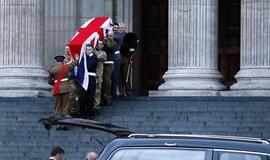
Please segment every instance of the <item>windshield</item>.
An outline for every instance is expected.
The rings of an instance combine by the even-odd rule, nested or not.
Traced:
[[[158,148],[154,149],[150,148],[133,148],[135,149],[125,148],[127,149],[122,149],[117,151],[110,159],[111,160],[206,160],[206,152],[208,151],[198,150],[181,149],[165,148]]]

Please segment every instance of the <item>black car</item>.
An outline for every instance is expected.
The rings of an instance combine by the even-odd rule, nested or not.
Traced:
[[[129,129],[109,124],[104,124],[96,121],[65,117],[58,118],[45,118],[40,120],[48,130],[52,125],[67,125],[78,126],[84,128],[90,128],[103,130],[114,134],[118,137],[110,142],[99,155],[98,160],[270,160],[270,140],[257,138],[224,136],[208,135],[193,135],[171,134],[135,134]]]

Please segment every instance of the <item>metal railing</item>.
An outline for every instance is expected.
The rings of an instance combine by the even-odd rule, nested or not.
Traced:
[[[270,144],[270,139],[265,139],[249,137],[243,137],[233,136],[229,136],[211,135],[204,135],[180,134],[132,134],[127,137],[132,138],[178,138],[183,139],[188,138],[205,139],[222,140],[240,141],[245,142],[251,142],[255,143]]]

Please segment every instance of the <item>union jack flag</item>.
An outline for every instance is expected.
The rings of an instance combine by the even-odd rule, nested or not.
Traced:
[[[82,87],[87,91],[89,79],[88,78],[88,72],[86,64],[86,44],[91,44],[95,47],[98,41],[99,40],[103,40],[106,36],[108,32],[108,31],[112,30],[113,22],[112,24],[112,19],[109,17],[95,17],[86,22],[79,28],[77,32],[71,40],[68,45],[69,45],[71,53],[74,59],[75,58],[75,54],[79,54],[80,56],[79,62],[75,69],[75,76],[76,76],[78,72],[79,72],[81,76],[77,77],[78,81]]]

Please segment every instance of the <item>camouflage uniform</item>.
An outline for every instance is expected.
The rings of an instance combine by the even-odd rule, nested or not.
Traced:
[[[77,117],[79,114],[79,88],[77,82],[76,83],[74,79],[71,79],[70,82],[73,87],[73,91],[70,94],[70,115]]]
[[[70,94],[70,98],[69,96],[70,101],[69,114],[73,116],[77,117],[79,113],[79,89],[78,85],[80,84],[77,84],[74,78],[75,78],[74,74],[74,70],[73,70],[69,72],[69,82],[71,86],[72,90]],[[68,64],[72,62],[71,58],[67,56],[66,55],[65,62],[66,63]]]
[[[94,97],[94,109],[100,109],[100,102],[101,94],[101,90],[103,79],[103,73],[104,65],[103,67],[105,60],[106,62],[107,56],[107,55],[105,51],[100,50],[96,50],[96,53],[95,51],[98,61],[96,71],[96,91]]]
[[[117,48],[117,44],[116,41],[107,39],[105,39],[104,42],[104,51],[105,51],[107,55],[107,59],[104,63],[104,68],[103,81],[104,79],[102,86],[102,91],[101,100],[103,105],[112,105],[112,74],[114,67],[114,54]]]

